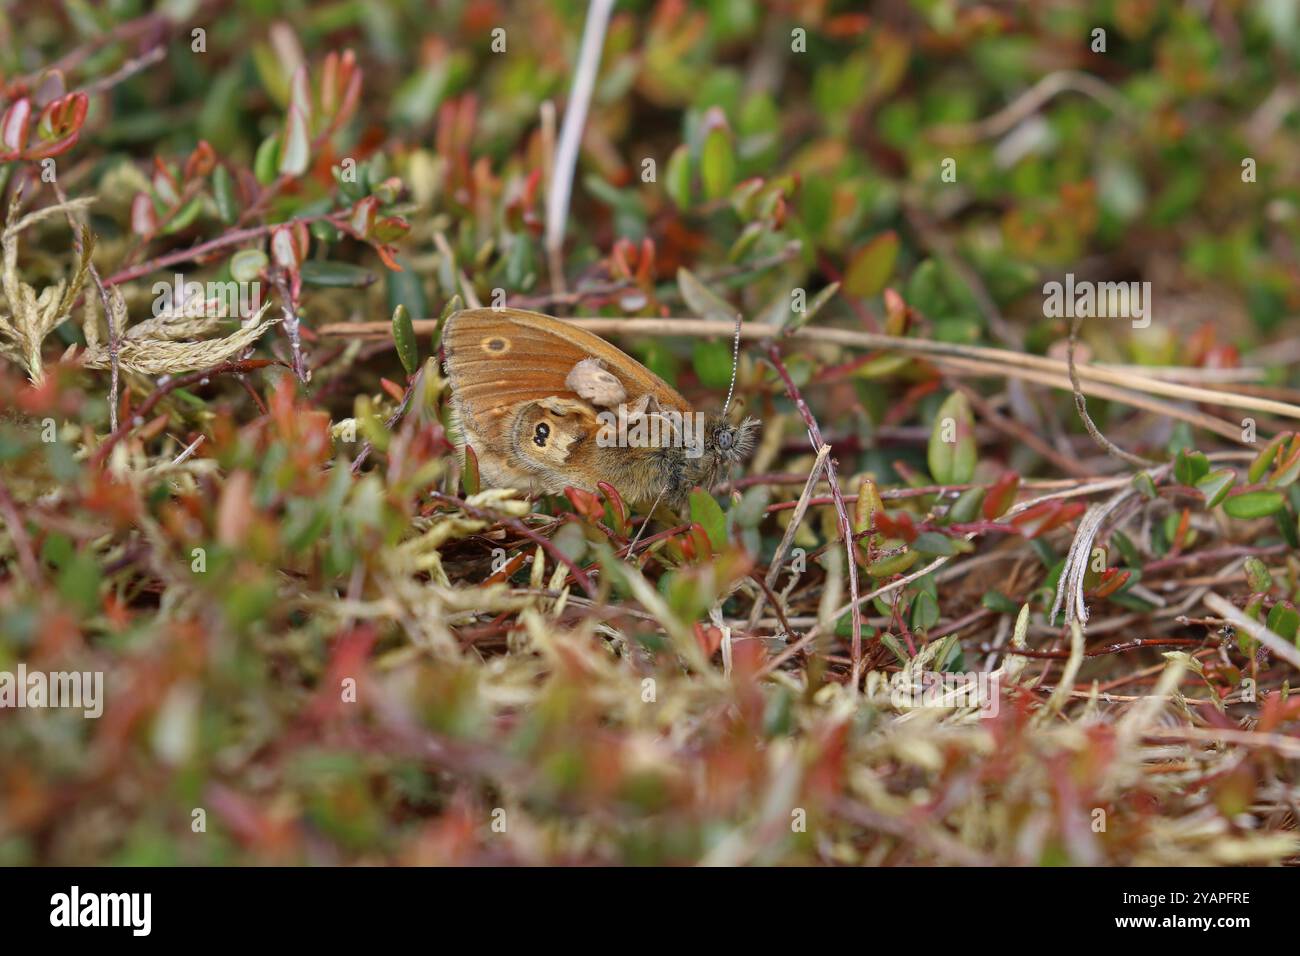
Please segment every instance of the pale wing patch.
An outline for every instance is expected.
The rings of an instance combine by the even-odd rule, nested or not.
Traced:
[[[605,369],[598,359],[588,358],[577,363],[569,373],[565,381],[566,386],[583,398],[598,406],[613,407],[626,401],[626,391],[617,377]]]

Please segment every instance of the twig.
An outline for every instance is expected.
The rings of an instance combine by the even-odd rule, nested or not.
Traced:
[[[510,305],[532,309],[577,304],[587,299],[605,298],[636,287],[635,280],[620,280],[595,283],[560,293],[556,292],[531,296],[510,296]],[[792,240],[776,253],[733,265],[722,267],[699,276],[701,281],[709,285],[756,274],[791,261],[801,256],[802,244],[799,240]],[[656,292],[657,297],[664,300],[681,300],[680,292]]]
[[[1083,316],[1077,315],[1072,320],[1069,333],[1067,353],[1067,365],[1077,411],[1088,433],[1099,446],[1112,456],[1138,468],[1147,468],[1157,463],[1118,447],[1099,430],[1086,408],[1086,399],[1081,389],[1075,358],[1076,347],[1078,334]]]
[[[793,635],[793,629],[777,596],[773,593],[771,585],[755,570],[750,573],[750,577],[758,584],[761,594],[770,602],[781,627],[787,635]],[[747,625],[747,631],[755,626],[751,623]]]
[[[573,179],[582,136],[598,70],[606,31],[614,0],[591,0],[583,33],[574,80],[566,107],[556,154],[551,187],[547,197],[546,245],[548,253],[553,287],[558,291],[564,290],[562,251]]]
[[[100,34],[51,63],[32,73],[11,79],[11,86],[21,85],[32,86],[44,75],[53,70],[69,73],[92,55],[109,44],[123,40],[133,39],[136,35],[150,31],[160,25],[170,25],[171,21],[162,13],[152,12],[118,24],[108,31]]]
[[[41,572],[32,547],[32,543],[23,524],[22,518],[12,497],[2,479],[0,479],[0,513],[8,527],[20,567],[29,584],[35,588],[41,581]]]
[[[112,74],[102,78],[83,88],[82,92],[92,95],[108,90],[132,76],[146,69],[164,58],[166,54],[165,46],[160,45],[154,47],[142,55],[128,60]]]
[[[1300,760],[1300,739],[1276,733],[1264,733],[1220,727],[1205,728],[1186,726],[1170,727],[1156,726],[1143,730],[1143,736],[1166,739],[1196,741],[1227,744],[1232,743],[1250,747],[1259,747],[1275,750],[1279,755],[1294,760]]]
[[[267,359],[245,359],[247,360],[225,362],[210,369],[193,372],[170,379],[158,386],[144,401],[129,420],[113,431],[98,447],[91,459],[92,466],[98,467],[102,465],[115,445],[130,433],[138,420],[143,420],[164,397],[179,388],[185,388],[210,378],[230,373],[242,373],[281,363]]]
[[[336,213],[324,213],[316,215],[297,217],[284,223],[275,223],[233,230],[213,239],[164,254],[145,262],[120,271],[104,280],[105,285],[110,287],[145,276],[157,270],[176,264],[195,260],[217,250],[263,236],[282,225],[305,224],[332,218]]]
[[[1126,120],[1132,116],[1127,102],[1107,84],[1092,75],[1075,70],[1062,70],[1049,74],[1007,106],[988,117],[975,123],[944,125],[931,130],[929,136],[935,142],[942,144],[960,144],[1001,136],[1062,92],[1077,91],[1098,101]]]
[[[817,457],[809,473],[802,493],[795,506],[795,512],[787,525],[781,541],[774,554],[765,579],[764,593],[756,598],[747,623],[746,630],[752,630],[761,615],[764,605],[764,600],[780,573],[787,553],[801,524],[811,499],[813,490],[820,479],[831,446],[823,444],[817,451]],[[787,630],[792,637],[793,633]]]
[[[430,496],[435,499],[447,503],[477,519],[504,526],[538,544],[550,555],[552,559],[568,568],[575,580],[593,599],[597,598],[597,591],[589,576],[571,559],[561,551],[549,538],[534,531],[516,518],[472,505],[458,497],[437,491],[431,491]]]
[[[299,382],[306,383],[309,377],[307,371],[301,343],[300,322],[298,315],[298,304],[285,271],[278,268],[272,271],[272,281],[281,297],[281,307],[284,317],[283,325],[291,347],[291,367]]]
[[[423,378],[423,366],[410,379],[406,387],[402,400],[397,408],[385,422],[385,427],[391,431],[398,423],[409,408],[414,391]],[[354,475],[359,473],[361,468],[373,450],[372,442],[367,439],[351,466],[351,470]]]
[[[811,443],[823,462],[833,498],[841,535],[846,552],[850,594],[850,608],[852,624],[852,688],[857,692],[861,674],[862,654],[861,639],[862,617],[858,594],[857,558],[852,526],[838,481],[836,460],[822,450],[827,447],[821,436],[819,426],[781,359],[778,344],[769,341],[766,351],[785,386],[787,393],[796,406],[807,427]]]
[[[1177,420],[1185,421],[1194,426],[1240,444],[1244,444],[1239,425],[1201,412],[1197,410],[1152,398],[1146,395],[1100,382],[1081,382],[1081,391],[1087,395],[1115,402]],[[958,370],[974,376],[1001,378],[1012,377],[1073,394],[1074,390],[1068,374],[1054,375],[1034,368],[1020,367],[999,362],[943,356],[934,360],[945,373],[952,374]],[[1145,389],[1152,381],[1133,376],[1128,384]],[[1080,368],[1080,375],[1086,377],[1086,368]]]
[[[1286,661],[1296,668],[1300,670],[1300,651],[1291,643],[1264,625],[1252,619],[1228,601],[1214,592],[1205,593],[1203,602],[1206,606],[1258,641],[1280,658]]]

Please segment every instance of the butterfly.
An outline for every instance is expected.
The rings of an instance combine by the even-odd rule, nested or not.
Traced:
[[[445,323],[442,340],[459,447],[472,446],[484,484],[539,494],[559,494],[567,486],[595,492],[600,481],[613,485],[628,502],[653,510],[659,501],[679,511],[695,487],[713,488],[749,455],[759,423],[751,418],[733,424],[725,414],[705,415],[694,410],[683,396],[643,365],[596,335],[544,314],[510,308],[482,308],[457,311]]]

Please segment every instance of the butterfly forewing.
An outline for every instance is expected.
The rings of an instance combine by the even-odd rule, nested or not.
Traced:
[[[631,401],[648,394],[654,396],[662,407],[672,407],[684,412],[690,409],[683,397],[638,362],[595,335],[546,315],[514,309],[476,309],[459,311],[448,319],[443,334],[447,371],[460,412],[476,430],[496,437],[507,412],[521,403],[553,397],[578,398],[565,380],[581,361],[594,357],[622,383]]]

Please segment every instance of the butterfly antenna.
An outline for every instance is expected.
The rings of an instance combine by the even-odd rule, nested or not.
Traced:
[[[727,397],[722,410],[722,415],[725,416],[732,400],[734,392],[738,369],[738,355],[741,337],[741,330],[742,316],[740,312],[736,314],[733,347],[733,369]]]
[[[628,546],[626,554],[626,558],[630,560],[633,556],[634,549],[650,522],[654,514],[662,500],[668,488],[668,484],[666,482],[658,495],[632,542]]]

